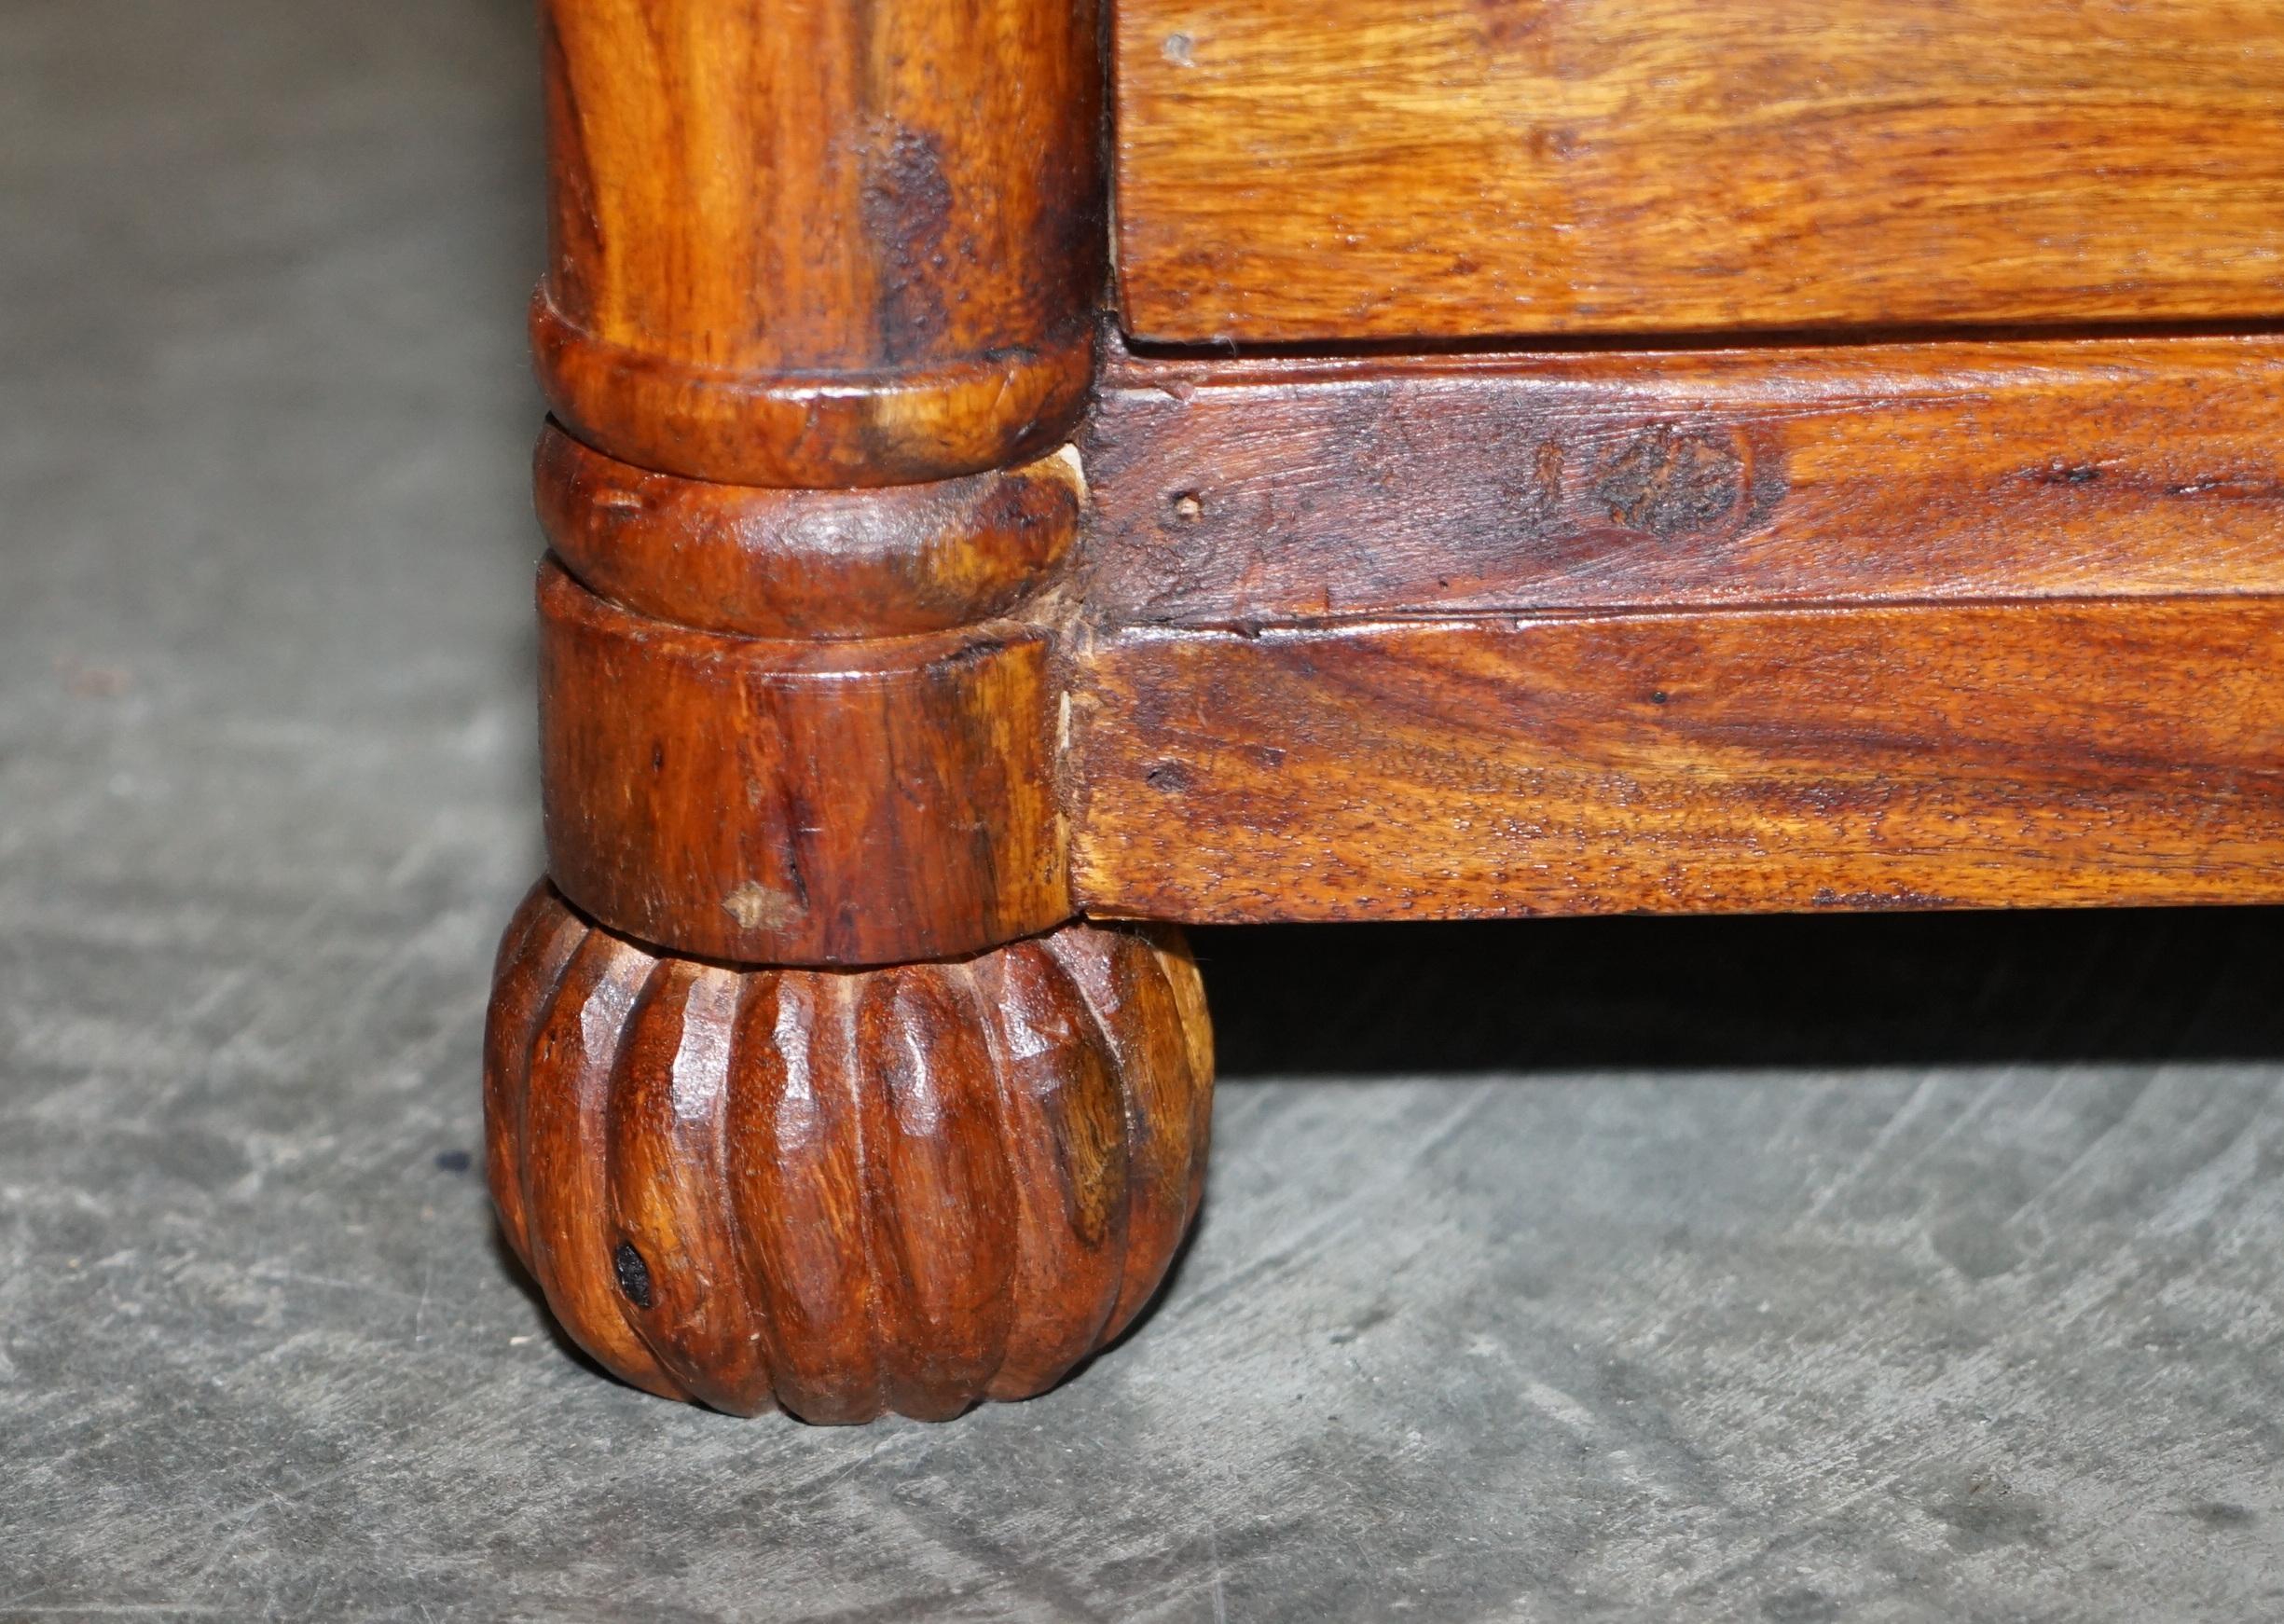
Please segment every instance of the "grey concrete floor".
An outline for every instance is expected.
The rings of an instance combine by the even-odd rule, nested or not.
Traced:
[[[536,248],[535,57],[527,1],[8,0],[0,5],[0,1617],[476,1619],[2272,1619],[2284,1615],[2283,919],[2274,913],[1577,924],[1215,934],[1203,940],[1228,1064],[1208,1213],[1167,1297],[1137,1333],[1052,1396],[940,1424],[829,1431],[672,1407],[610,1383],[565,1353],[493,1239],[477,1177],[476,1046],[492,937],[536,866],[524,453],[538,421],[518,327]]]

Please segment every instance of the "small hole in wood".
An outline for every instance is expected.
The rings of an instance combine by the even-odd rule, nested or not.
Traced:
[[[1179,793],[1190,788],[1191,780],[1188,769],[1179,762],[1168,760],[1159,762],[1147,770],[1144,776],[1146,782],[1152,788],[1165,793]]]
[[[615,1249],[613,1260],[617,1283],[624,1296],[639,1309],[649,1310],[654,1304],[653,1284],[646,1262],[631,1244],[622,1241]]]
[[[1195,491],[1185,490],[1177,493],[1172,498],[1171,508],[1176,518],[1184,522],[1192,522],[1203,516],[1204,503],[1202,497]]]

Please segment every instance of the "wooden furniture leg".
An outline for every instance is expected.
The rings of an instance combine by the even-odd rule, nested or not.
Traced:
[[[1089,397],[1103,264],[1098,19],[1086,0],[549,0],[543,6],[550,139],[550,255],[531,324],[552,421],[539,448],[543,791],[549,869],[505,933],[485,1056],[488,1172],[504,1228],[571,1335],[628,1382],[743,1413],[777,1405],[819,1422],[954,1414],[980,1398],[1033,1395],[1123,1328],[1153,1291],[1199,1199],[1210,1108],[1210,1044],[1196,972],[1170,930],[1076,922],[1060,791],[1066,571],[1084,487],[1067,439]]]

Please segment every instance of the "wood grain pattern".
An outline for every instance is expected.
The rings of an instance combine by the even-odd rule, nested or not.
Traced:
[[[612,1370],[640,1386],[743,1414],[778,1406],[813,1422],[865,1421],[887,1411],[942,1419],[982,1400],[1039,1393],[1125,1328],[1156,1289],[1199,1198],[1210,1126],[1211,1052],[1196,970],[1175,933],[1080,924],[966,961],[855,971],[737,969],[654,955],[583,919],[543,882],[508,928],[487,1039],[486,1146],[509,1237],[571,1335]]]
[[[647,471],[595,452],[550,424],[534,458],[540,519],[556,558],[586,587],[637,612],[699,629],[773,639],[889,637],[945,630],[1009,614],[1053,574],[1073,541],[1080,498],[1076,457],[1067,449],[1025,466],[924,484],[858,490],[780,489],[698,481]]]
[[[701,478],[784,486],[870,486],[945,478],[1024,461],[1058,444],[1081,408],[1092,370],[1092,318],[1103,274],[1098,20],[1093,0],[984,0],[953,8],[919,0],[818,5],[802,0],[546,0],[542,8],[549,131],[549,263],[531,317],[540,376],[555,411],[580,438],[640,466]]]
[[[2284,13],[2267,0],[1956,0],[1936,7],[1874,0],[1129,0],[1115,17],[1118,267],[1128,329],[1150,340],[1252,342],[1951,323],[2277,317],[2284,305]]]
[[[970,953],[1058,924],[1072,914],[1054,778],[1054,698],[1046,633],[1009,620],[922,637],[840,641],[765,640],[699,632],[629,612],[586,591],[550,562],[540,576],[543,786],[550,874],[572,900],[616,929],[685,953],[750,963],[870,964]]]
[[[1973,343],[1391,360],[1115,362],[1084,441],[1092,498],[1083,558],[1089,611],[1105,620],[1196,625],[1548,609],[2284,591],[2284,339],[2245,337]]]
[[[1136,628],[1108,635],[1085,658],[1074,709],[1080,784],[1075,883],[1089,911],[1210,921],[1389,919],[1534,914],[2214,902],[2284,899],[2284,598],[1517,618],[1230,632]]]

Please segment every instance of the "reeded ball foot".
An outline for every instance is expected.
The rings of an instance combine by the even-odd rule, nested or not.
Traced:
[[[1198,975],[1176,931],[1076,923],[970,958],[853,970],[738,968],[660,954],[593,924],[542,882],[509,925],[498,959],[486,1044],[487,1169],[504,1231],[567,1331],[603,1365],[639,1387],[745,1414],[777,1406],[811,1422],[862,1422],[887,1411],[938,1420],[976,1403],[1037,1395],[1122,1330],[1157,1288],[1202,1192],[1211,1108],[1211,1039]]]

